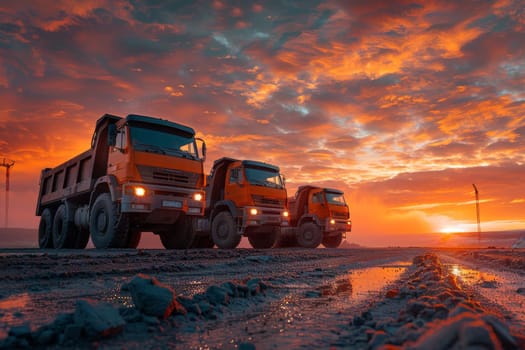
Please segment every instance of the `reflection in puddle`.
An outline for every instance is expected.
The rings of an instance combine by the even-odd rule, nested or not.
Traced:
[[[399,262],[390,266],[377,267],[373,267],[354,271],[349,274],[349,278],[352,288],[353,298],[361,300],[368,297],[372,293],[378,294],[385,286],[400,278],[401,275],[411,263],[401,263]]]
[[[492,283],[497,284],[498,276],[494,274],[471,269],[467,268],[454,264],[449,267],[450,272],[454,275],[468,283],[473,284],[471,283],[483,284]]]
[[[509,311],[518,322],[525,324],[525,297],[517,292],[520,287],[524,287],[523,277],[515,273],[500,271],[482,271],[470,268],[457,264],[452,264],[448,266],[450,272],[456,276],[468,287],[473,288],[483,296],[494,303]]]
[[[350,271],[346,276],[329,283],[321,286],[316,289],[320,292],[320,296],[346,296],[347,298],[342,302],[349,303],[348,298],[355,302],[368,298],[372,294],[377,294],[388,284],[400,278],[400,276],[405,270],[409,263],[404,264],[398,263],[392,266],[373,267]]]
[[[0,300],[0,340],[6,338],[8,329],[7,325],[18,324],[23,324],[23,314],[21,311],[26,309],[31,302],[32,301],[30,296],[27,292],[22,294],[12,296],[5,299]]]

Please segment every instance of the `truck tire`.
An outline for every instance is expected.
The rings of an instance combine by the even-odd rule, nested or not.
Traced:
[[[52,212],[48,207],[42,211],[38,232],[38,237],[39,247],[44,249],[45,248],[53,248],[52,228],[53,220],[53,216]]]
[[[213,241],[218,248],[225,249],[232,249],[237,247],[241,239],[241,235],[237,234],[236,226],[233,218],[229,212],[223,211],[218,214],[213,218],[212,227],[212,237]]]
[[[107,193],[101,193],[96,199],[91,209],[89,221],[90,232],[93,243],[97,249],[116,248],[126,247],[128,238],[128,231],[119,227],[119,219],[117,205],[111,200],[111,196]]]
[[[323,237],[322,244],[327,248],[338,248],[342,241],[342,235],[340,232],[339,234],[331,236],[327,236]]]
[[[300,246],[306,248],[317,248],[321,244],[322,238],[322,234],[321,230],[318,225],[312,222],[306,222],[300,226],[296,236],[297,241]]]
[[[254,249],[268,249],[273,247],[277,243],[279,232],[275,228],[270,231],[266,232],[262,232],[252,233],[248,235],[248,240],[251,245]]]
[[[196,236],[190,248],[205,249],[213,248],[215,245],[211,236],[207,235],[205,236]]]
[[[56,249],[73,248],[75,243],[76,238],[75,234],[76,230],[74,223],[71,219],[71,216],[69,211],[65,204],[61,204],[58,208],[54,216],[53,221],[52,229],[53,243],[54,248]]]
[[[190,248],[194,241],[194,234],[193,227],[191,218],[185,216],[181,216],[174,225],[172,230],[168,230],[164,231],[156,232],[160,237],[161,241],[163,245],[166,249],[185,249]]]

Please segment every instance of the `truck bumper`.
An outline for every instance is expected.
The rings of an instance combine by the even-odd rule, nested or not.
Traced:
[[[133,183],[127,183],[123,185],[121,201],[121,213],[149,213],[160,210],[165,211],[177,211],[186,213],[187,215],[200,216],[204,214],[205,201],[204,196],[204,191],[194,189],[178,188],[174,188],[170,186],[163,186],[147,184]],[[135,190],[138,186],[145,190],[143,196],[138,196]],[[201,194],[201,200],[195,199],[196,194]]]
[[[325,224],[325,234],[331,235],[334,234],[342,233],[344,238],[345,236],[346,238],[346,232],[351,232],[351,226],[352,228],[351,220],[343,220],[339,219],[327,218]]]
[[[283,208],[279,208],[257,207],[251,206],[253,207],[246,207],[242,209],[242,230],[243,234],[247,230],[253,231],[260,227],[261,228],[272,226],[275,227],[288,226],[288,220],[283,214],[286,210]]]

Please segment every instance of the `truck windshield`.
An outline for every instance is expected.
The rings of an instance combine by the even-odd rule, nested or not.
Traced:
[[[326,192],[325,193],[327,202],[330,204],[341,205],[346,205],[345,201],[344,196],[342,193]]]
[[[260,167],[246,167],[245,169],[246,179],[250,184],[262,186],[283,189],[283,183],[281,177],[279,173],[272,169]]]
[[[183,133],[177,133],[177,130],[174,130],[166,128],[147,127],[142,124],[139,126],[130,125],[130,129],[131,141],[134,149],[140,151],[150,152],[177,156],[185,158],[194,159],[198,158],[196,143],[194,137]]]

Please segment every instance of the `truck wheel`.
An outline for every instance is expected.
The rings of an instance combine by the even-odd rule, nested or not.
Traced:
[[[53,248],[52,227],[53,216],[51,210],[47,207],[42,213],[39,225],[38,234],[38,240],[40,248]]]
[[[322,240],[322,233],[319,227],[315,223],[311,222],[306,222],[301,225],[297,233],[296,239],[298,243],[301,247],[308,248],[315,248],[319,246]]]
[[[165,231],[158,232],[160,238],[163,245],[166,249],[185,249],[190,248],[194,241],[194,234],[193,227],[191,218],[185,216],[181,216],[174,225],[174,229]]]
[[[70,217],[68,209],[65,204],[61,204],[58,208],[54,216],[52,229],[53,243],[54,248],[59,249],[70,248],[74,248],[76,228],[74,224]]]
[[[273,229],[268,232],[262,232],[252,233],[248,235],[248,240],[252,247],[256,249],[268,249],[273,247],[277,242],[278,237],[279,233],[278,230]]]
[[[322,243],[326,248],[338,248],[342,241],[342,235],[340,232],[339,234],[332,236],[327,236],[323,238]]]
[[[119,248],[125,246],[128,238],[126,230],[119,229],[118,209],[108,193],[103,193],[97,197],[91,209],[89,222],[91,238],[95,247],[99,249],[112,248]]]
[[[241,239],[241,235],[237,234],[236,226],[233,218],[230,213],[226,212],[221,212],[215,216],[212,223],[212,238],[215,244],[218,247],[222,249],[232,249],[237,247]]]
[[[215,244],[212,239],[211,236],[207,235],[205,236],[199,236],[195,237],[194,241],[191,246],[191,248],[203,249],[206,248],[212,248],[216,245]]]

